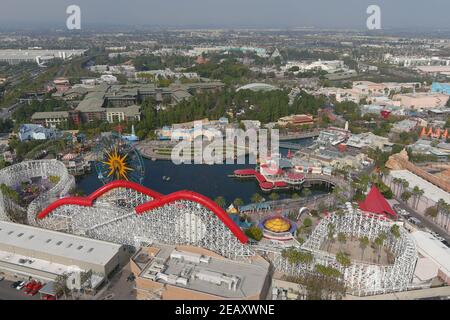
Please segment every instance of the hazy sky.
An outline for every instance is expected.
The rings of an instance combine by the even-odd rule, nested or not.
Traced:
[[[367,16],[366,11],[369,4],[377,4],[381,7],[383,28],[431,28],[450,29],[450,0],[0,0],[0,27],[22,25],[27,26],[36,24],[60,26],[64,27],[67,16],[65,12],[68,5],[75,4],[80,6],[82,11],[82,26],[97,25],[149,25],[172,26],[196,26],[203,27],[214,26],[237,27],[247,26],[262,27],[308,27],[365,28]]]

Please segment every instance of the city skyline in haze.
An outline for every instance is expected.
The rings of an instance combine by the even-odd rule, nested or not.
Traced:
[[[241,27],[268,28],[298,28],[302,27],[366,29],[366,21],[368,17],[366,10],[369,5],[378,5],[381,9],[382,29],[407,29],[420,31],[426,29],[450,29],[448,14],[450,10],[450,1],[442,0],[337,0],[220,0],[96,0],[0,0],[0,28],[15,28],[35,26],[64,28],[67,19],[66,8],[70,5],[78,5],[81,9],[82,27],[88,28],[92,26],[148,26],[171,27],[192,27],[205,28],[212,27],[237,28]]]

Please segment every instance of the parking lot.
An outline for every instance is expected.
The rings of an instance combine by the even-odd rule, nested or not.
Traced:
[[[23,290],[16,290],[16,289],[11,287],[11,286],[16,280],[15,281],[5,280],[7,279],[0,281],[0,300],[38,300],[40,299],[40,295],[38,294],[34,296],[27,295]]]

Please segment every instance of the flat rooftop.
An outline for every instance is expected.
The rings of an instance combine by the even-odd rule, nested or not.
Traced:
[[[32,251],[45,253],[46,255],[50,255],[68,258],[77,261],[81,261],[93,264],[102,265],[106,265],[116,254],[121,249],[122,245],[107,242],[73,235],[14,223],[0,221],[0,250],[9,251],[8,247],[14,247]]]
[[[73,55],[82,55],[86,50],[61,49],[56,50],[34,49],[0,49],[0,59],[34,59],[39,56],[54,56],[56,57],[63,53],[69,57]]]
[[[437,203],[440,199],[444,199],[446,203],[450,203],[450,193],[447,192],[424,179],[407,170],[391,170],[390,175],[395,178],[399,178],[404,179],[409,182],[410,188],[414,188],[416,186],[425,191],[424,196],[432,200]]]
[[[164,274],[187,278],[187,285],[179,284],[174,285],[178,287],[231,299],[241,299],[246,297],[259,295],[263,289],[267,275],[269,271],[269,264],[262,259],[251,263],[242,262],[208,256],[209,263],[202,262],[196,263],[169,257],[172,252],[179,252],[188,253],[191,251],[178,251],[172,246],[168,246],[158,245],[159,251],[155,258],[151,260],[145,268],[141,276],[148,279],[151,272],[149,269],[153,266],[153,262],[160,263],[165,260],[162,271]],[[217,284],[196,278],[198,274],[208,275],[213,277],[218,276],[223,276],[227,278],[238,278],[236,290],[229,289],[226,283]],[[157,280],[157,282],[166,283],[162,280]]]
[[[417,247],[420,254],[425,256],[435,263],[440,269],[448,275],[450,275],[450,248],[446,246],[432,235],[430,233],[422,231],[416,231],[411,233],[411,235],[415,242]]]
[[[9,252],[4,251],[0,251],[0,262],[4,262],[12,265],[24,267],[28,269],[32,269],[38,271],[36,272],[43,271],[52,274],[57,275],[61,275],[65,273],[69,273],[74,271],[75,266],[69,266],[41,259],[33,258],[26,256]]]

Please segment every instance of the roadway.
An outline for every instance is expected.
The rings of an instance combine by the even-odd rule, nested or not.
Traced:
[[[446,287],[431,288],[415,290],[384,294],[378,295],[359,297],[350,295],[346,295],[343,300],[420,300],[425,299],[446,300],[450,299],[450,286],[444,286]]]
[[[12,105],[11,106],[0,109],[0,119],[11,119],[12,115],[16,109],[20,106],[20,103],[16,103]]]
[[[449,244],[450,242],[450,236],[443,228],[439,226],[408,206],[402,201],[398,199],[395,199],[400,207],[408,212],[411,216],[416,218],[420,221],[423,226],[435,232],[445,239]]]

